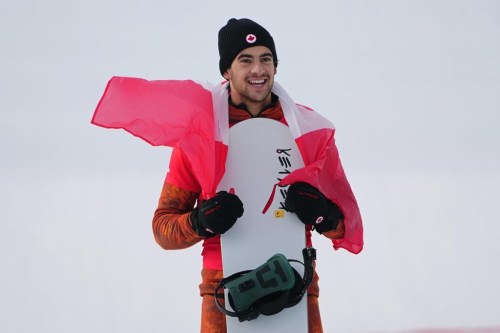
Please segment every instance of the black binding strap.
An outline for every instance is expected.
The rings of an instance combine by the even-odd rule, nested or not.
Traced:
[[[218,297],[214,297],[216,305],[220,311],[229,316],[238,318],[240,322],[255,319],[261,314],[266,315],[272,315],[277,313],[284,309],[298,304],[306,292],[312,281],[314,274],[314,268],[313,263],[316,258],[316,250],[310,246],[302,250],[304,263],[293,259],[288,259],[288,262],[296,262],[304,265],[304,272],[303,277],[292,267],[295,277],[295,285],[289,291],[283,292],[277,292],[263,297],[257,300],[247,309],[239,311],[229,311],[219,303]],[[225,278],[221,279],[215,290],[214,295],[220,295],[219,292],[226,284],[239,278],[253,271],[247,270],[235,273]],[[230,292],[227,297],[231,306],[235,310],[234,301]]]

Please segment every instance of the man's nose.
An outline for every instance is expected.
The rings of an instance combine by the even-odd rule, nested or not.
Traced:
[[[255,62],[257,63],[254,63],[251,69],[251,72],[255,74],[259,74],[259,75],[263,73],[264,72],[264,68],[260,62]]]

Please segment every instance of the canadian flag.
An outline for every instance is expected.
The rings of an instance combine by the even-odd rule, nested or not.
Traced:
[[[103,95],[94,113],[91,124],[108,128],[123,129],[155,146],[180,147],[193,167],[193,172],[202,189],[202,197],[207,198],[212,197],[224,173],[228,147],[229,130],[228,109],[228,82],[213,87],[205,86],[190,80],[166,80],[148,81],[140,78],[120,77],[113,77],[108,83]],[[335,129],[331,122],[316,112],[306,107],[296,104],[276,81],[272,90],[279,98],[287,124],[300,150],[305,166],[291,173],[277,185],[283,186],[302,181],[314,186],[339,206],[344,214],[345,235],[343,239],[333,240],[334,249],[343,248],[353,253],[359,253],[363,248],[363,225],[358,205],[344,172],[334,140]]]

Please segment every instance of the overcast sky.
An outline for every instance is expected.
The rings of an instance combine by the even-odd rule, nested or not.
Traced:
[[[151,220],[167,169],[170,150],[162,147],[154,148],[122,131],[107,130],[90,125],[91,116],[109,78],[114,75],[159,79],[194,79],[216,83],[223,79],[218,72],[217,31],[232,17],[249,17],[266,27],[274,37],[280,62],[276,78],[297,102],[312,107],[330,119],[337,126],[337,142],[347,174],[358,199],[364,219],[366,246],[359,256],[332,249],[329,241],[315,236],[321,291],[320,302],[325,332],[381,332],[437,328],[500,327],[500,221],[498,211],[500,180],[500,2],[479,0],[415,1],[176,1],[55,1],[1,0],[0,5],[0,250],[0,332],[196,332],[199,328],[200,300],[198,293],[201,266],[200,245],[183,251],[165,252],[153,240]]]

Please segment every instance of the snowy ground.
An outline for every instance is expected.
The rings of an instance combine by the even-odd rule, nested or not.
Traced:
[[[268,27],[276,40],[280,62],[277,79],[299,103],[309,105],[330,118],[337,125],[337,141],[347,173],[360,204],[365,223],[365,249],[359,256],[332,250],[327,240],[315,237],[321,286],[321,308],[326,332],[409,332],[444,329],[448,332],[500,332],[500,293],[498,193],[500,186],[499,119],[500,63],[500,3],[496,1],[319,1],[315,5],[291,0],[286,7],[276,2],[257,1],[236,9],[227,2],[161,1],[18,1],[0,3],[0,157],[0,332],[198,332],[200,247],[166,253],[155,244],[151,230],[151,219],[168,165],[169,149],[152,147],[126,133],[90,126],[90,117],[109,77],[115,74],[153,79],[201,79],[217,82],[221,79],[217,69],[216,33],[229,17],[250,17]]]

